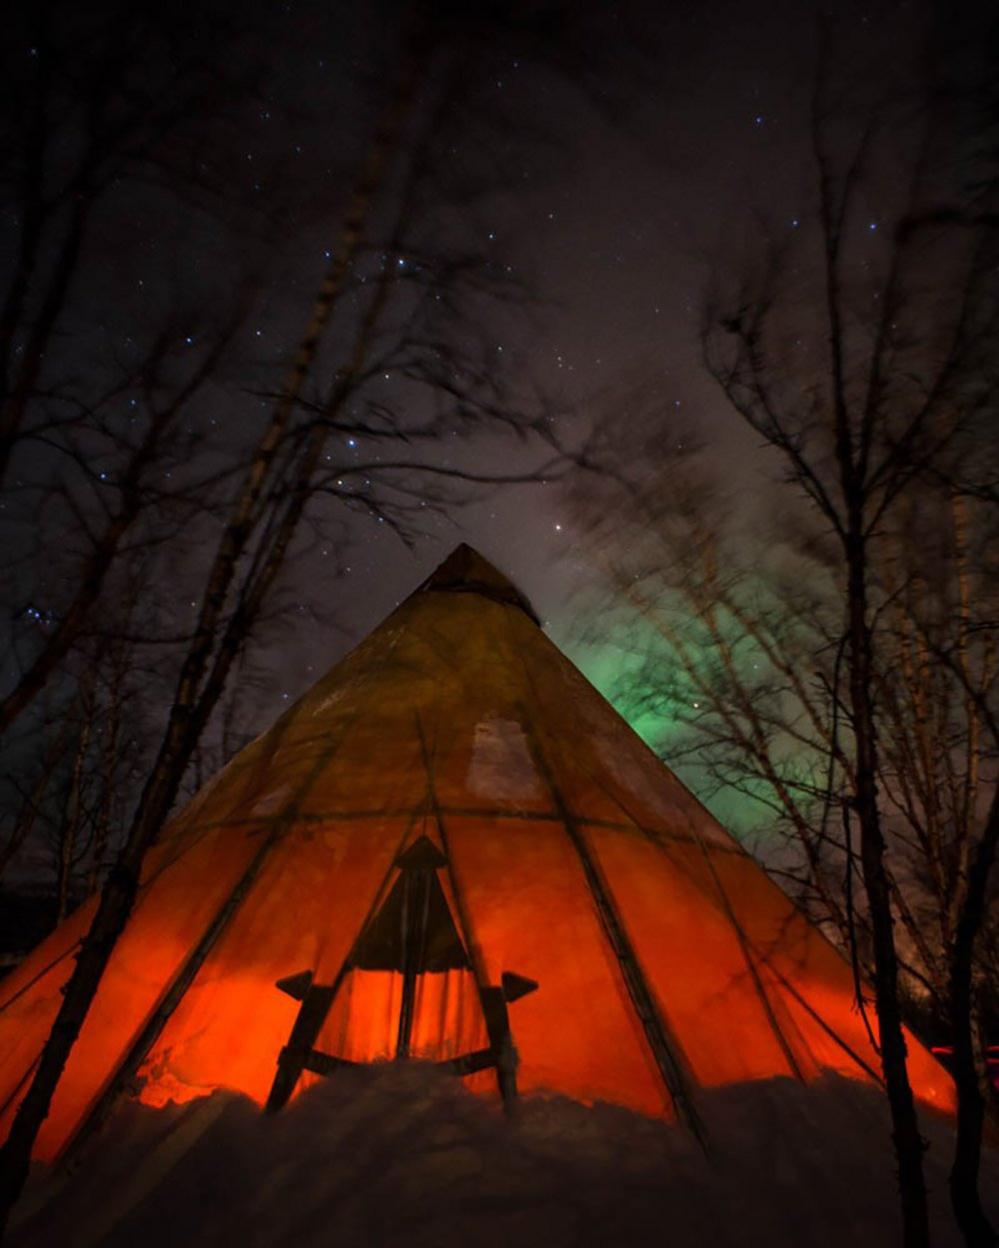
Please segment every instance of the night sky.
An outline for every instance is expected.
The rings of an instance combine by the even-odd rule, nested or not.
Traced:
[[[697,335],[702,285],[717,242],[758,202],[792,228],[806,188],[790,167],[804,140],[810,84],[808,62],[816,37],[812,5],[774,5],[764,22],[741,4],[676,5],[648,10],[608,7],[604,22],[620,43],[606,59],[612,116],[572,87],[542,75],[503,83],[550,127],[556,152],[547,168],[529,151],[522,185],[496,203],[496,215],[512,245],[512,256],[547,305],[534,311],[528,365],[565,408],[570,440],[583,437],[591,416],[612,414],[636,385],[651,383],[664,406],[676,404],[677,427],[691,426],[720,435],[725,449],[739,439],[701,371]],[[565,615],[567,588],[580,569],[571,526],[561,512],[557,488],[532,487],[499,491],[486,502],[451,517],[455,532],[504,566],[519,581],[556,632]],[[450,525],[441,525],[440,545],[400,559],[389,541],[372,544],[358,562],[374,618],[443,554],[453,539]],[[627,438],[627,411],[621,410],[621,432]]]
[[[496,160],[493,184],[462,207],[458,230],[470,247],[489,252],[531,292],[531,305],[485,322],[519,377],[546,396],[552,434],[564,448],[580,448],[598,418],[627,446],[635,392],[660,409],[663,437],[699,436],[736,494],[759,496],[775,472],[721,400],[701,365],[697,335],[708,274],[763,230],[778,236],[804,229],[815,205],[808,151],[809,106],[820,29],[831,30],[840,59],[861,83],[905,81],[929,11],[914,3],[699,3],[587,5],[556,21],[544,54],[518,52],[517,34],[482,58],[477,97],[504,115],[496,131],[457,124],[451,158],[474,179],[485,147]],[[196,352],[207,320],[224,315],[251,250],[257,267],[249,316],[225,382],[202,409],[215,451],[199,451],[205,464],[241,446],[248,419],[300,337],[342,219],[346,189],[371,134],[379,85],[390,75],[404,19],[397,7],[288,3],[278,6],[218,6],[206,10],[230,25],[232,44],[215,49],[219,66],[253,65],[253,86],[194,131],[217,149],[229,199],[219,218],[167,178],[124,181],[88,235],[88,261],[75,287],[55,367],[96,387],[108,361],[125,359],[166,306],[174,307],[174,332]],[[466,504],[426,520],[424,536],[411,551],[371,518],[337,513],[325,535],[297,551],[283,579],[281,616],[252,652],[257,686],[247,724],[259,730],[372,627],[463,539],[501,566],[530,596],[552,635],[571,650],[583,609],[575,592],[593,576],[565,505],[563,484],[557,480],[468,491]],[[45,576],[54,531],[38,524],[30,486],[52,470],[43,447],[31,446],[18,466],[22,499],[4,508],[19,557],[15,609],[44,612],[55,592]],[[500,475],[537,472],[552,450],[543,444],[482,431],[426,450],[428,462]],[[168,556],[157,582],[161,601],[184,604],[187,566]],[[31,60],[32,6],[22,5],[8,55]],[[337,450],[348,467],[381,450],[344,436]],[[149,50],[149,74],[162,72],[171,54]],[[403,407],[407,397],[386,374],[387,389]],[[878,204],[868,226],[877,245]],[[102,472],[99,450],[89,468]]]
[[[923,28],[925,12],[913,3],[847,4],[776,3],[762,7],[717,2],[590,6],[599,54],[595,90],[512,60],[495,88],[543,130],[542,148],[508,137],[512,183],[478,208],[484,225],[503,238],[511,262],[537,295],[523,346],[528,370],[561,406],[559,433],[570,446],[580,445],[594,416],[614,422],[624,440],[629,436],[628,399],[636,389],[670,415],[680,437],[691,432],[710,442],[718,465],[732,464],[731,488],[751,495],[765,488],[775,473],[721,399],[702,368],[698,335],[704,286],[712,269],[765,223],[776,232],[799,230],[815,206],[809,155],[809,121],[820,21],[832,17],[838,44],[861,78],[907,73],[906,49]],[[378,530],[359,534],[344,614],[347,632],[342,639],[318,631],[302,646],[335,655],[373,625],[460,540],[467,540],[505,569],[528,593],[555,638],[571,646],[581,607],[574,592],[592,576],[586,553],[577,542],[557,484],[499,488],[433,526],[433,536],[412,553]],[[501,439],[465,447],[460,463],[516,471],[544,459]],[[301,78],[324,75],[311,43],[301,60]],[[286,682],[293,695],[310,678],[293,659]],[[608,675],[606,666],[577,654],[597,680]],[[294,7],[288,23],[303,21],[303,9]]]
[[[724,409],[700,365],[697,334],[704,281],[722,242],[754,225],[760,213],[790,231],[806,215],[812,190],[804,164],[819,4],[773,4],[761,12],[737,3],[593,6],[602,48],[596,92],[513,59],[495,88],[543,129],[541,146],[507,135],[511,184],[476,207],[484,227],[502,238],[509,259],[537,296],[520,346],[528,369],[561,408],[560,434],[570,446],[581,442],[594,415],[611,416],[634,386],[650,387],[665,408],[675,404],[677,426],[717,439],[717,453],[745,470],[752,443]],[[409,553],[389,534],[364,526],[350,560],[349,593],[332,588],[346,632],[343,638],[321,631],[302,638],[302,647],[335,657],[389,611],[459,540],[467,540],[503,567],[526,590],[556,637],[566,633],[572,610],[570,591],[587,572],[555,484],[500,488],[432,526],[433,536]],[[899,42],[913,16],[913,5],[837,5],[837,23],[864,53]],[[289,81],[325,85],[332,70],[309,6],[293,5],[286,14],[291,37],[284,70]],[[489,437],[459,451],[459,461],[479,471],[526,471],[547,453]],[[274,298],[274,322],[267,332],[287,341],[301,323],[315,273],[304,266]],[[322,117],[286,140],[301,140],[303,162],[329,141]],[[292,657],[286,682],[293,695],[309,679]],[[621,434],[628,437],[628,412],[620,411]],[[365,28],[356,35],[363,47],[373,33]],[[321,248],[322,226],[315,224],[316,252]],[[746,488],[758,488],[757,476],[747,474]]]

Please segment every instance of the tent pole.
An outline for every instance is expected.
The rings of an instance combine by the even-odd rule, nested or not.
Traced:
[[[179,970],[93,1105],[61,1150],[57,1161],[62,1165],[100,1130],[120,1097],[127,1089],[213,948],[240,908],[275,846],[293,823],[301,803],[322,771],[336,752],[350,727],[351,719],[312,767],[297,791],[281,813],[274,819],[270,831],[258,847],[246,869],[216,913],[192,952]]]
[[[212,949],[228,926],[255,881],[279,836],[278,832],[273,830],[262,843],[237,883],[216,913],[193,951],[175,976],[95,1103],[61,1150],[58,1161],[62,1165],[80,1151],[100,1129],[110,1115],[120,1096],[124,1094]]]
[[[695,829],[692,838],[700,850],[721,900],[727,917],[733,928],[744,959],[772,1031],[793,1076],[800,1082],[807,1082],[788,1040],[780,1026],[774,1007],[755,961],[747,936],[736,916],[729,897],[723,886],[710,856],[707,845]],[[619,807],[626,818],[635,828],[641,831],[663,852],[669,857],[669,850],[662,837],[656,836],[641,826],[618,794],[605,791],[608,796]]]
[[[432,757],[428,747],[421,719],[417,712],[416,722],[427,779],[430,808],[436,821],[461,931],[475,980],[492,1053],[494,1057],[498,1089],[506,1112],[512,1113],[518,1098],[516,1074],[517,1057],[509,1021],[506,998],[502,987],[490,986],[487,981],[477,946],[474,942],[470,922],[455,872],[445,821],[436,790]]]
[[[310,1058],[316,1041],[335,998],[353,965],[352,959],[359,940],[384,899],[397,861],[415,823],[417,812],[410,812],[410,817],[397,848],[379,885],[369,909],[331,985],[325,986],[312,984],[312,972],[306,972],[308,980],[301,997],[302,1005],[287,1043],[278,1056],[276,1073],[264,1108],[266,1113],[275,1114],[286,1104]]]
[[[591,853],[583,831],[567,804],[542,749],[526,707],[521,707],[521,716],[536,766],[548,789],[562,824],[577,854],[607,938],[620,966],[630,998],[642,1024],[649,1046],[678,1115],[693,1133],[706,1152],[707,1138],[704,1125],[691,1099],[687,1077],[662,1018],[610,892]]]

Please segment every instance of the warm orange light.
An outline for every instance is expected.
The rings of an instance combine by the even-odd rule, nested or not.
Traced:
[[[230,1088],[264,1104],[301,1007],[275,983],[308,971],[313,984],[339,988],[315,1041],[317,1051],[357,1063],[393,1058],[398,1035],[403,976],[394,970],[350,969],[350,950],[393,886],[401,847],[429,837],[443,857],[437,876],[469,966],[419,975],[415,988],[410,1053],[439,1062],[489,1047],[481,993],[498,988],[506,971],[537,982],[538,989],[508,1005],[520,1093],[556,1092],[588,1102],[607,1100],[651,1115],[673,1116],[673,1106],[635,1001],[634,976],[653,1005],[658,1029],[690,1088],[781,1076],[812,1080],[826,1069],[863,1081],[875,1078],[880,1065],[854,1001],[851,970],[840,955],[649,752],[517,606],[472,591],[417,594],[192,802],[148,858],[139,905],[115,952],[38,1142],[38,1155],[51,1158],[85,1119],[156,1007],[224,911],[222,929],[142,1063],[140,1098],[154,1106]],[[83,908],[0,986],[0,1133],[7,1128],[48,1032],[91,910]],[[926,1050],[909,1036],[910,1076],[919,1099],[944,1110],[954,1107],[953,1082]],[[258,872],[241,904],[230,905],[236,885],[263,845]],[[494,1070],[465,1079],[475,1089],[495,1096]],[[612,930],[634,956],[630,982]]]

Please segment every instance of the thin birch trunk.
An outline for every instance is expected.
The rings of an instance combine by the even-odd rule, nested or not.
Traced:
[[[57,881],[57,906],[56,923],[60,922],[68,915],[72,876],[82,812],[82,792],[86,757],[89,750],[92,725],[92,708],[88,695],[82,700],[83,720],[74,757],[71,778],[62,827],[60,832]]]
[[[202,684],[237,567],[253,531],[254,521],[272,462],[284,438],[335,303],[344,288],[375,196],[397,144],[416,89],[416,77],[426,53],[418,40],[410,40],[405,65],[384,120],[375,136],[348,211],[341,243],[320,292],[281,399],[253,455],[224,530],[206,583],[197,627],[179,677],[173,705],[160,750],[140,800],[124,850],[103,889],[92,925],[82,944],[59,1011],[30,1086],[19,1107],[0,1155],[0,1237],[27,1178],[32,1148],[116,944],[129,918],[138,890],[142,859],[169,814],[200,732],[223,689],[229,664],[246,637],[235,635],[231,621],[209,679]]]
[[[968,868],[968,886],[963,906],[957,919],[951,964],[950,989],[954,1053],[953,1068],[958,1091],[957,1137],[950,1179],[950,1196],[955,1217],[969,1248],[993,1248],[999,1241],[999,1236],[986,1215],[979,1192],[979,1177],[986,1108],[981,1086],[975,1030],[974,975],[974,944],[985,917],[989,880],[999,846],[999,790],[996,786],[981,839]]]

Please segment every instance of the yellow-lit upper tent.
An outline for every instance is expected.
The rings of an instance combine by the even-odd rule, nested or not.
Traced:
[[[413,1056],[444,1064],[472,1087],[507,1097],[555,1091],[589,1102],[601,1099],[699,1127],[698,1089],[781,1076],[810,1082],[826,1069],[862,1081],[878,1080],[879,1063],[855,1004],[850,968],[836,950],[661,763],[546,637],[524,597],[491,565],[464,545],[359,646],[194,798],[147,856],[139,902],[112,958],[39,1140],[38,1155],[51,1157],[101,1120],[123,1092],[154,1106],[232,1088],[275,1110],[306,1085],[348,1064]],[[85,905],[0,986],[0,1134],[5,1131],[35,1067],[92,908]],[[918,1098],[941,1109],[953,1108],[952,1081],[926,1050],[909,1035],[910,1073]]]

